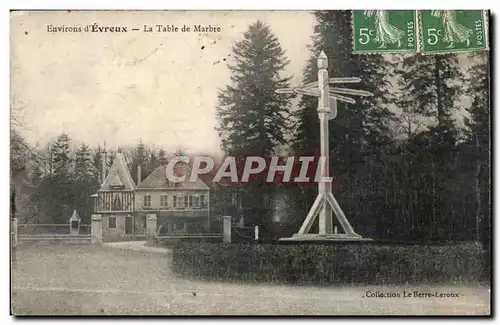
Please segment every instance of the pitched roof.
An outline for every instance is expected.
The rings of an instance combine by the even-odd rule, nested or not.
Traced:
[[[78,214],[76,210],[76,208],[73,212],[72,216],[70,217],[70,221],[78,220],[82,220],[81,219]]]
[[[178,163],[175,167],[179,166],[181,168],[176,168],[176,174],[181,175],[186,175],[185,181],[176,183],[173,183],[168,180],[166,176],[166,166],[161,166],[156,169],[137,186],[137,189],[175,189],[198,190],[208,190],[209,188],[199,177],[193,182],[189,181],[189,177],[191,173],[191,168],[187,164],[183,163]]]
[[[113,163],[104,182],[99,190],[100,191],[105,191],[114,190],[118,188],[122,190],[132,190],[135,188],[135,184],[129,171],[124,159],[123,155],[119,152],[117,153]]]

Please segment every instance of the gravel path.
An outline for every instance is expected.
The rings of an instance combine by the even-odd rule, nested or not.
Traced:
[[[162,247],[147,246],[145,241],[129,241],[127,242],[116,242],[104,243],[103,246],[106,247],[136,251],[142,252],[163,253],[170,254],[172,253],[171,249],[166,248]]]
[[[149,252],[110,247],[86,246],[23,247],[17,251],[17,262],[12,269],[12,302],[14,314],[21,315],[33,314],[68,315],[270,315],[489,315],[490,294],[487,287],[386,287],[382,286],[358,287],[303,287],[279,285],[235,284],[188,280],[174,276],[170,269],[170,254],[163,252]],[[427,298],[423,297],[402,297],[404,292],[414,294],[414,291],[433,293],[455,293],[458,297]],[[375,298],[376,292],[400,294],[399,298]]]

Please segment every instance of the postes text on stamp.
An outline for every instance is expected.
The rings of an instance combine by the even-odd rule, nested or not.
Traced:
[[[418,37],[416,19],[416,12],[413,10],[353,10],[353,48],[355,53],[402,52],[417,52]]]
[[[487,39],[484,14],[484,10],[421,10],[420,15],[422,49],[424,53],[441,53],[470,51],[487,49]]]

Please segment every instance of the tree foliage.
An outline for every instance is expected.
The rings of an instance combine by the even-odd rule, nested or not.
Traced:
[[[276,147],[287,142],[286,138],[290,127],[289,119],[291,103],[290,99],[276,93],[276,89],[289,87],[290,77],[283,77],[283,71],[289,62],[277,38],[273,35],[269,26],[261,21],[257,21],[249,26],[242,39],[234,44],[232,51],[233,63],[227,64],[231,74],[230,83],[218,93],[218,104],[216,114],[219,125],[217,129],[221,138],[222,148],[227,155],[267,157],[272,154]],[[262,190],[262,180],[251,181],[247,190],[238,192],[242,195],[242,213],[249,224],[265,224],[270,222],[270,215],[269,202],[271,194]]]
[[[466,71],[459,62],[473,62],[465,59],[463,54],[427,55],[414,54],[394,55],[357,55],[352,53],[352,32],[349,11],[323,11],[315,13],[317,20],[311,48],[311,57],[304,72],[304,83],[316,80],[316,57],[322,49],[328,55],[330,75],[336,77],[356,76],[362,79],[361,88],[372,92],[375,96],[360,100],[357,104],[338,105],[338,117],[330,122],[330,152],[332,174],[343,181],[334,184],[334,191],[347,216],[357,231],[365,236],[399,239],[472,239],[481,231],[473,226],[484,225],[482,218],[488,213],[485,195],[488,189],[489,147],[489,73],[484,54],[475,54],[476,64],[470,69],[468,78],[464,78]],[[302,98],[297,116],[296,146],[299,154],[312,154],[319,149],[319,133],[315,99]],[[467,96],[472,100],[465,141],[462,130],[457,124],[457,116],[462,115]],[[294,210],[299,220],[303,220],[316,193],[313,189],[305,200],[302,192],[297,191],[295,199],[308,201],[306,210],[298,203]],[[481,169],[476,169],[472,152],[479,155]],[[480,185],[475,183],[479,174]]]
[[[219,92],[218,98],[217,115],[219,126],[217,130],[221,136],[223,149],[227,154],[266,155],[270,154],[275,146],[285,142],[285,135],[288,128],[288,118],[290,106],[290,100],[279,95],[274,91],[279,88],[288,87],[290,78],[281,75],[288,62],[277,38],[273,35],[269,26],[258,20],[257,22],[249,26],[248,31],[244,33],[243,40],[236,42],[232,49],[234,64],[227,64],[231,74],[231,83]]]

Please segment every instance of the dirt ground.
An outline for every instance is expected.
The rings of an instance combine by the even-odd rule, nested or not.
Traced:
[[[17,250],[17,260],[12,268],[12,314],[17,315],[308,315],[488,315],[490,311],[490,297],[489,288],[484,286],[448,286],[416,287],[412,286],[394,287],[381,286],[357,287],[350,286],[338,287],[303,287],[279,285],[239,284],[187,280],[174,276],[170,269],[170,256],[163,253],[150,253],[88,245],[84,246],[68,246],[22,247]],[[443,295],[442,297],[423,297],[425,293]],[[382,295],[399,295],[399,297],[376,297]]]

